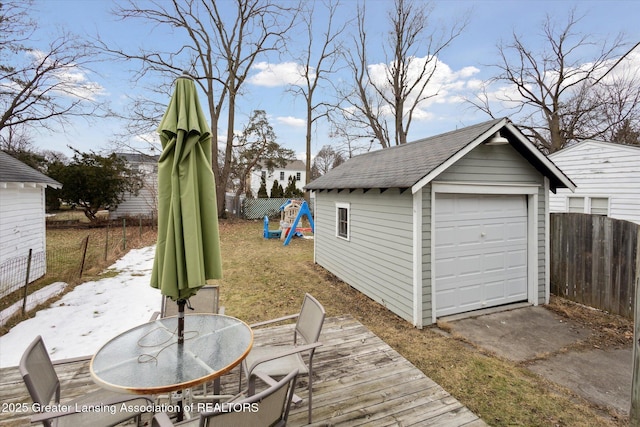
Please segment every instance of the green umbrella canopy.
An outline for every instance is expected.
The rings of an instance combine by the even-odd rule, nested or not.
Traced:
[[[188,76],[176,79],[174,93],[158,129],[163,150],[158,163],[158,238],[150,286],[160,289],[162,294],[177,300],[187,299],[193,295],[210,279],[218,279],[222,277],[215,183],[211,162],[211,135],[209,126],[201,109],[194,82]]]

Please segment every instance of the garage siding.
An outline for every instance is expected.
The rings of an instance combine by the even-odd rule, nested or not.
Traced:
[[[413,196],[409,190],[403,192],[394,188],[386,190],[324,191],[316,192],[315,213],[316,232],[315,236],[316,262],[344,281],[409,322],[413,323],[413,213]],[[537,297],[539,303],[545,303],[545,205],[547,196],[544,190],[544,177],[510,145],[500,146],[479,145],[432,181],[452,183],[538,185],[538,288]],[[431,250],[432,184],[428,183],[422,189],[421,245],[422,315],[423,325],[431,324],[433,319]],[[350,241],[336,237],[336,203],[350,203]]]
[[[410,191],[401,192],[397,189],[390,189],[382,193],[376,189],[365,192],[361,190],[352,191],[323,191],[316,194],[315,228],[316,262],[345,282],[408,321],[413,322],[412,287],[413,279],[412,254],[412,196]],[[350,241],[335,236],[336,218],[336,203],[350,203]]]
[[[485,183],[524,184],[534,184],[539,185],[538,196],[538,288],[538,303],[545,303],[545,204],[547,195],[544,189],[544,178],[535,168],[510,145],[494,146],[480,145],[436,178],[435,182]],[[424,285],[431,287],[431,280]]]
[[[547,246],[545,236],[545,227],[549,225],[546,222],[546,201],[549,196],[549,192],[545,191],[544,182],[540,187],[538,193],[538,230],[537,234],[538,238],[538,304],[546,304],[546,284],[547,280],[546,273],[546,254],[545,249]],[[540,179],[543,180],[542,176]]]
[[[432,303],[431,280],[432,280],[431,269],[431,184],[427,184],[422,190],[422,277],[422,296],[423,300],[422,325],[428,325],[432,323]]]

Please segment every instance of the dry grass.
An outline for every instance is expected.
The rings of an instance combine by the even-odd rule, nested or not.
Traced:
[[[61,281],[69,284],[65,292],[69,292],[80,283],[116,274],[110,271],[106,272],[105,268],[124,255],[129,249],[145,247],[155,244],[157,236],[155,230],[149,227],[140,227],[132,223],[129,227],[92,228],[80,227],[58,228],[47,227],[47,274],[41,278],[28,285],[28,292],[32,293],[52,283]],[[5,325],[0,327],[0,335],[7,333],[11,327],[23,320],[33,316],[43,306],[38,306],[24,315],[18,314],[7,321]],[[3,309],[23,299],[24,289],[20,289],[0,299],[0,309]],[[64,212],[62,221],[75,221],[84,222],[82,218],[86,218],[82,212],[77,210]],[[86,243],[86,254],[83,265],[82,258]],[[59,298],[47,302],[49,304]],[[80,269],[83,273],[80,278]]]
[[[221,224],[224,276],[221,285],[222,304],[226,307],[226,313],[253,322],[296,312],[305,292],[310,292],[322,302],[329,315],[351,314],[488,423],[497,426],[604,426],[625,425],[626,421],[602,413],[569,391],[561,388],[530,372],[524,367],[482,354],[461,341],[441,335],[433,327],[419,330],[339,280],[313,263],[313,240],[295,239],[285,248],[279,240],[266,240],[261,237],[262,221],[248,222],[225,222]]]
[[[241,318],[250,323],[297,312],[305,291],[311,293],[323,303],[329,316],[351,314],[489,424],[495,426],[607,426],[626,425],[627,420],[620,420],[599,411],[569,391],[561,388],[530,372],[524,367],[483,354],[459,340],[437,333],[435,328],[416,329],[384,308],[353,289],[313,263],[313,240],[295,239],[285,248],[279,240],[266,240],[262,238],[262,221],[229,221],[220,222],[223,257],[224,277],[221,281],[221,302],[225,307],[227,314]],[[565,315],[576,315],[577,307],[566,311]]]

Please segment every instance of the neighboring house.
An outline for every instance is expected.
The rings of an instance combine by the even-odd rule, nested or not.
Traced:
[[[302,191],[304,191],[304,186],[306,179],[306,167],[304,162],[300,160],[295,160],[287,163],[284,168],[276,168],[271,172],[261,165],[257,165],[250,173],[250,187],[253,198],[257,196],[261,183],[262,176],[265,178],[267,194],[270,194],[274,181],[278,181],[279,185],[285,188],[288,184],[289,177],[293,176],[296,180],[296,187]]]
[[[553,153],[549,157],[577,186],[575,193],[562,189],[555,194],[550,194],[550,206],[551,212],[575,212],[605,215],[618,219],[632,221],[640,224],[640,146],[625,145],[591,140],[587,140]]]
[[[32,249],[32,262],[29,281],[33,281],[46,273],[46,235],[45,212],[45,191],[46,187],[59,188],[63,187],[60,183],[32,168],[1,150],[0,153],[0,297],[25,283],[28,254]]]
[[[116,219],[122,217],[140,217],[152,219],[157,217],[158,160],[160,159],[158,155],[152,156],[144,154],[132,153],[118,153],[119,157],[124,158],[132,169],[137,170],[142,173],[143,181],[143,185],[136,195],[129,192],[121,203],[109,212],[109,219]]]
[[[535,305],[549,302],[549,226],[548,193],[557,188],[574,188],[574,184],[525,137],[508,119],[498,119],[407,144],[356,156],[306,186],[315,196],[315,261],[345,282],[418,327],[434,323],[438,317],[522,301]]]

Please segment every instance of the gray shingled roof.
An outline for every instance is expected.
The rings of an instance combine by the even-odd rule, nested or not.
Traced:
[[[5,183],[27,183],[44,184],[56,188],[62,187],[62,184],[34,169],[22,162],[16,159],[3,151],[0,151],[0,182]]]
[[[363,154],[351,159],[310,183],[305,188],[311,190],[344,189],[401,188],[408,188],[412,186],[469,144],[505,119],[496,119],[402,145]]]

